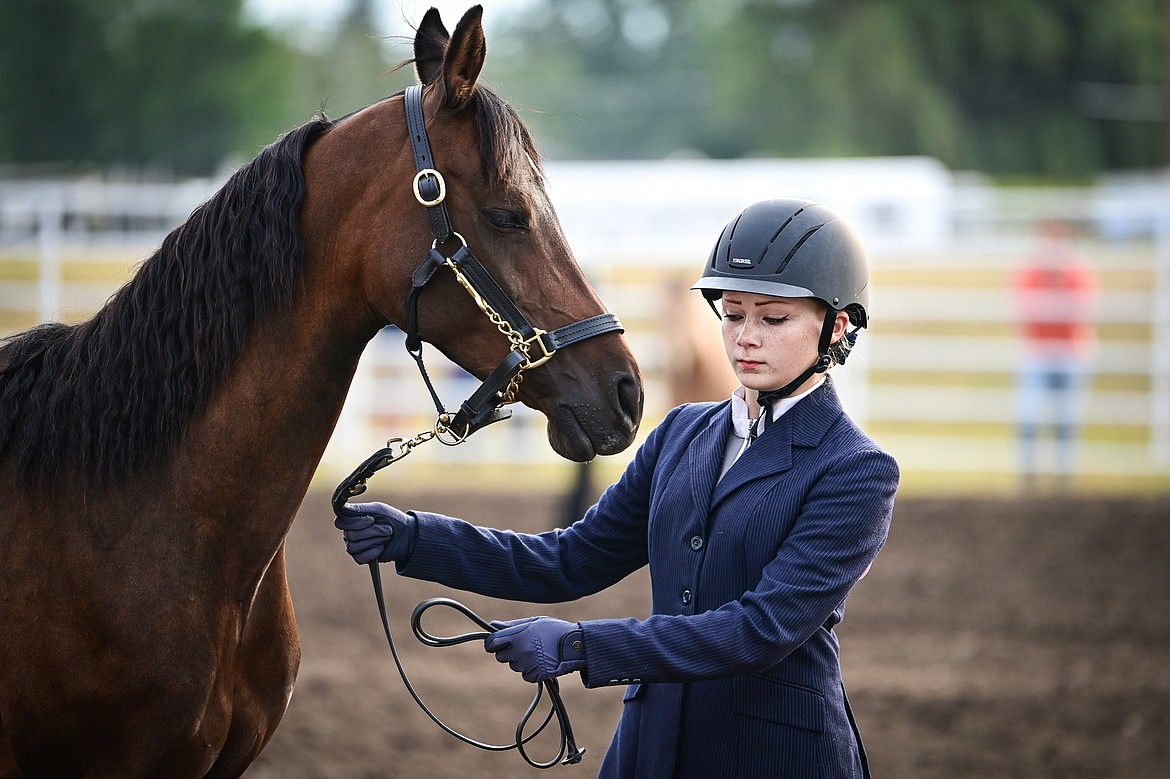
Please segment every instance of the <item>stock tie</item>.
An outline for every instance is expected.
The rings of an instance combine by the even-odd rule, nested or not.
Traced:
[[[770,419],[766,423],[764,418],[769,416],[773,402],[783,396],[776,392],[762,393],[757,397],[757,402],[760,407],[760,414],[749,429],[744,448],[751,446],[763,431]]]

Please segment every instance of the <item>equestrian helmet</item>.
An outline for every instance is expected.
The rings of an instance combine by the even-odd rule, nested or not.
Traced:
[[[725,227],[712,251],[702,276],[691,288],[700,290],[713,307],[723,291],[742,291],[780,297],[810,297],[819,300],[835,311],[846,311],[854,327],[865,327],[868,322],[868,260],[859,236],[836,212],[821,204],[799,199],[776,199],[759,202],[748,207]]]

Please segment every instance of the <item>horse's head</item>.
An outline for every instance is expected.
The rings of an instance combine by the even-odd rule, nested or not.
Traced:
[[[538,154],[525,126],[507,103],[477,83],[486,53],[479,5],[467,12],[450,35],[434,9],[427,12],[415,36],[415,67],[424,86],[421,102],[434,165],[445,181],[445,204],[453,229],[532,324],[549,331],[605,312],[574,258],[544,186]],[[406,329],[411,272],[426,258],[433,242],[427,211],[416,198],[412,184],[416,170],[401,96],[374,105],[344,120],[317,142],[306,159],[307,194],[301,220],[309,257],[319,256],[330,284],[350,290],[349,312],[360,329],[392,323]],[[632,441],[642,414],[642,382],[634,357],[621,334],[613,332],[565,346],[544,364],[525,371],[517,398],[548,417],[550,443],[560,455],[579,461],[624,450]],[[509,351],[508,341],[446,269],[439,268],[418,299],[418,334],[479,379],[487,377]]]

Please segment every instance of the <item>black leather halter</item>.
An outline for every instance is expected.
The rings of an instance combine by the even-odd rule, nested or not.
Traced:
[[[421,354],[422,342],[418,333],[418,306],[420,294],[441,266],[450,268],[481,310],[510,342],[510,353],[445,425],[451,434],[461,440],[479,428],[510,415],[499,407],[515,401],[523,371],[542,365],[560,349],[583,340],[611,332],[623,332],[623,327],[615,314],[604,313],[549,331],[534,327],[467,246],[461,235],[454,231],[446,206],[446,187],[444,178],[436,168],[426,131],[422,103],[422,85],[414,85],[405,90],[405,109],[417,172],[413,181],[414,196],[426,210],[434,241],[431,250],[412,275],[412,287],[407,300],[407,349],[417,363],[440,416],[446,413],[423,366]],[[442,247],[458,239],[459,247],[449,256],[443,253]]]
[[[424,123],[421,85],[407,88],[404,101],[417,171],[412,186],[417,201],[425,208],[435,243],[412,275],[412,286],[407,299],[406,348],[417,364],[439,415],[434,429],[406,440],[395,438],[360,464],[334,491],[331,504],[337,516],[355,513],[346,504],[348,499],[365,492],[367,480],[378,471],[410,453],[413,447],[434,437],[450,446],[460,443],[481,427],[512,415],[501,406],[515,402],[524,371],[546,363],[561,348],[606,333],[624,331],[616,315],[607,312],[549,331],[534,327],[466,245],[464,239],[453,228],[445,205],[446,185],[434,163]],[[500,364],[453,415],[446,411],[424,367],[418,324],[419,295],[441,267],[449,268],[480,309],[509,341],[511,350]],[[528,708],[518,723],[513,744],[494,745],[476,741],[449,727],[426,706],[411,683],[402,664],[390,630],[378,562],[374,560],[369,566],[383,627],[394,661],[409,693],[428,716],[446,732],[472,746],[491,751],[517,750],[528,764],[539,769],[580,762],[585,750],[577,745],[556,678],[541,681]],[[485,638],[497,629],[461,604],[446,598],[431,598],[417,606],[411,620],[416,638],[430,646],[445,646]],[[435,637],[421,627],[422,613],[435,606],[451,607],[471,619],[482,630],[451,637]],[[530,757],[525,748],[555,716],[560,730],[559,754],[544,763]],[[544,693],[549,696],[550,710],[545,720],[530,733],[526,732]],[[449,257],[441,249],[457,238],[459,246]]]
[[[502,406],[515,402],[524,371],[543,365],[561,348],[608,332],[625,332],[616,314],[604,313],[549,331],[534,327],[467,246],[461,235],[454,230],[446,207],[446,185],[442,174],[436,169],[425,126],[421,85],[413,85],[404,91],[405,111],[417,172],[411,185],[417,201],[425,207],[434,241],[424,260],[412,274],[412,286],[407,298],[406,349],[416,363],[439,415],[434,429],[408,439],[394,438],[360,464],[336,489],[331,500],[336,514],[342,514],[347,500],[363,493],[370,476],[410,453],[415,446],[435,438],[448,445],[459,444],[479,428],[511,416],[511,411]],[[453,415],[446,410],[425,369],[418,327],[418,311],[420,294],[441,267],[449,268],[483,313],[509,341],[511,349],[499,365]],[[448,257],[441,249],[457,238],[459,247]]]

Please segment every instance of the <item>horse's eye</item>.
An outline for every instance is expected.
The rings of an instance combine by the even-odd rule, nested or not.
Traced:
[[[524,217],[511,211],[500,209],[484,209],[482,212],[487,220],[495,227],[505,230],[523,230],[527,229],[528,225]]]

